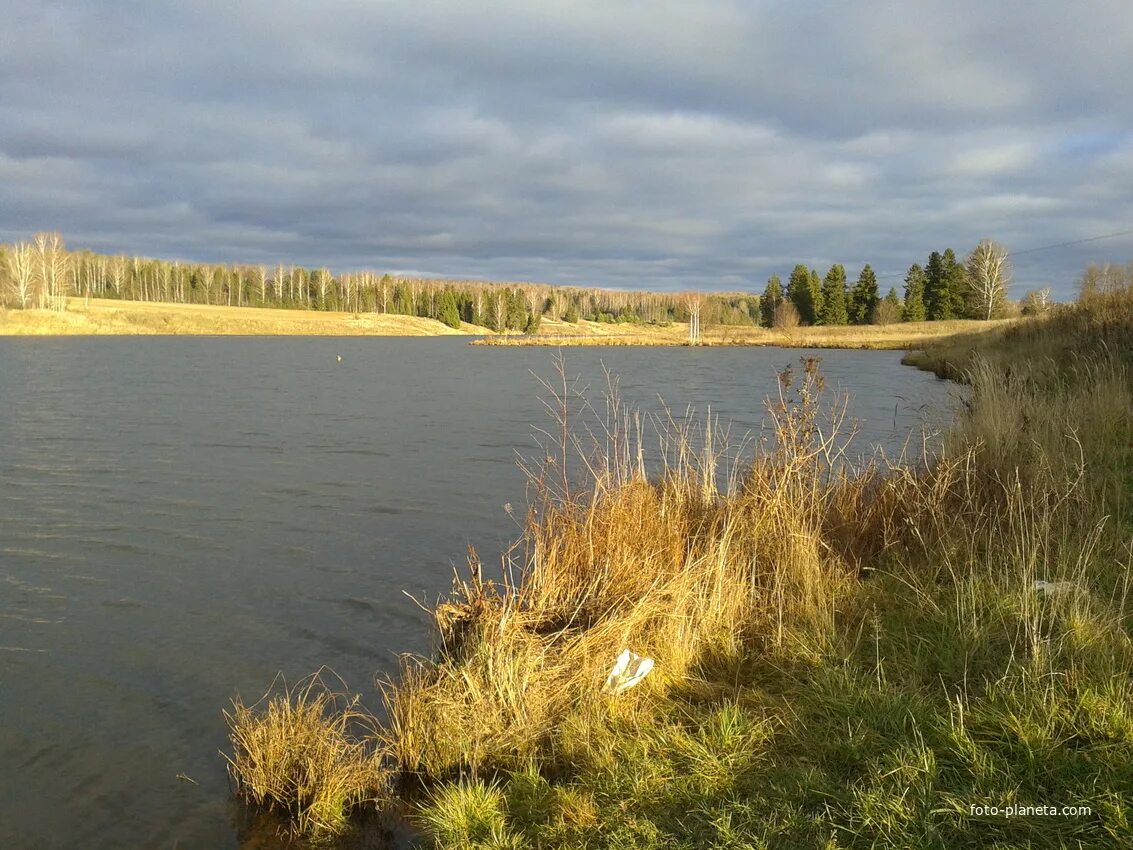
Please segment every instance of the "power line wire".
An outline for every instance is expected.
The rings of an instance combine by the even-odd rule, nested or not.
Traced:
[[[1066,247],[1129,235],[1133,235],[1133,229],[1063,242],[1039,246],[1019,251],[1007,252],[1007,257],[1015,257],[1058,248]],[[875,275],[878,281],[897,278],[904,278],[907,272],[891,272]]]
[[[1056,248],[1066,247],[1081,244],[1133,234],[1133,229],[1113,233],[1079,239],[1012,252],[1008,252],[1007,257],[1018,256]]]

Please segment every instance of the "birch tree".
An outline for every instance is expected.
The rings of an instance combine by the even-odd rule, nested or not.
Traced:
[[[104,297],[109,268],[109,258],[105,256],[97,256],[95,261],[96,265],[96,287],[95,292],[98,297]]]
[[[493,306],[494,313],[495,331],[502,333],[506,330],[507,310],[507,300],[503,291],[498,291]]]
[[[120,298],[124,281],[126,270],[126,259],[122,256],[115,256],[110,259],[109,267],[111,286],[116,297]]]
[[[258,295],[261,307],[267,303],[267,267],[260,265],[255,268]]]
[[[529,286],[524,289],[524,294],[529,314],[533,316],[541,317],[545,300],[542,292],[537,288],[533,286]]]
[[[131,284],[132,282],[133,295],[135,299],[146,300],[144,291],[140,285],[141,280],[140,267],[140,258],[136,256],[131,258],[132,271]]]
[[[316,284],[318,289],[319,305],[319,309],[326,309],[326,301],[327,289],[330,279],[330,274],[328,269],[324,268],[320,268],[317,273],[316,278]]]
[[[89,303],[89,299],[95,286],[95,264],[88,252],[74,258],[73,264],[73,276],[77,292],[83,296],[85,303]]]
[[[689,345],[698,345],[701,341],[701,316],[703,304],[703,296],[699,293],[691,293],[685,297],[689,315]]]
[[[1039,315],[1047,311],[1050,305],[1051,287],[1047,286],[1036,290],[1032,290],[1026,293],[1021,302],[1021,307],[1023,315]]]
[[[210,304],[212,300],[211,293],[214,276],[214,270],[212,266],[206,265],[200,266],[200,276],[205,295],[205,303]]]
[[[288,300],[293,304],[295,301],[295,278],[299,271],[296,267],[292,265],[290,274],[288,274],[287,293]]]
[[[6,262],[11,278],[13,291],[20,303],[21,308],[27,308],[33,295],[34,284],[33,261],[33,246],[28,243],[15,243],[6,254]]]
[[[283,300],[283,264],[275,265],[275,272],[272,276],[272,283],[273,295],[277,303]]]
[[[1003,246],[989,239],[983,239],[968,257],[967,268],[969,280],[976,307],[985,321],[991,318],[995,310],[1005,299],[1011,275],[1007,251]]]
[[[67,275],[69,268],[69,258],[66,253],[61,235],[56,232],[40,232],[33,237],[36,268],[39,280],[41,306],[50,306],[54,309],[61,310],[66,306],[64,300],[67,288]]]

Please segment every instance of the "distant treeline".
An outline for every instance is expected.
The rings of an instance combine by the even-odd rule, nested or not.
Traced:
[[[59,233],[37,233],[30,241],[0,246],[0,298],[11,307],[62,307],[67,296],[184,303],[409,315],[435,319],[457,328],[463,321],[499,331],[535,332],[542,318],[566,321],[625,322],[664,325],[696,318],[698,324],[766,326],[861,324],[963,318],[987,318],[1019,311],[1020,306],[1007,300],[1009,273],[1005,249],[986,239],[961,263],[951,249],[930,254],[926,266],[913,265],[905,276],[903,297],[894,287],[882,298],[873,269],[867,264],[851,284],[841,263],[833,265],[824,277],[801,263],[792,270],[785,288],[777,275],[770,278],[762,295],[739,293],[681,294],[557,286],[527,282],[501,283],[404,277],[365,271],[334,275],[325,268],[190,263],[67,250]],[[1035,311],[1045,308],[1050,289],[1027,294],[1022,309]]]

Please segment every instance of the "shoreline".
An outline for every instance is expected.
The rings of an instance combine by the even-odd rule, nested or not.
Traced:
[[[457,330],[437,320],[396,314],[329,312],[278,308],[70,298],[64,311],[0,308],[0,337],[53,336],[392,336],[470,336],[469,344],[483,346],[602,347],[688,347],[687,326],[616,325],[584,321],[570,324],[545,318],[538,335],[498,334],[484,327],[465,323]],[[965,321],[906,323],[878,326],[802,327],[788,331],[746,326],[718,326],[705,329],[698,347],[763,347],[884,350],[913,350],[952,336],[977,337],[1019,322],[1015,320]]]
[[[987,321],[965,320],[854,326],[850,325],[803,327],[790,330],[769,329],[750,326],[718,326],[705,329],[696,347],[767,347],[833,349],[902,350],[919,349],[949,337],[976,338],[1018,324],[1020,320],[1008,319]],[[503,334],[471,340],[471,345],[500,346],[587,347],[592,346],[619,347],[691,347],[687,337],[687,325],[678,323],[665,327],[610,325],[591,322],[566,323],[543,320],[544,329],[537,335]]]
[[[944,441],[922,461],[885,467],[839,465],[845,443],[837,401],[823,402],[824,380],[813,358],[780,374],[781,402],[769,404],[774,444],[721,490],[711,474],[729,450],[696,430],[658,422],[656,435],[615,416],[593,455],[590,486],[571,494],[553,453],[531,475],[534,498],[520,537],[527,553],[518,576],[501,585],[485,580],[474,550],[451,595],[432,610],[433,653],[409,658],[383,688],[387,717],[367,737],[351,734],[352,707],[324,712],[339,697],[315,679],[253,707],[236,701],[231,714],[229,769],[238,795],[250,804],[289,812],[296,829],[316,835],[349,830],[361,813],[400,812],[438,846],[478,847],[489,826],[498,846],[635,846],[703,846],[727,824],[731,845],[761,846],[772,838],[797,846],[819,846],[836,830],[858,843],[914,846],[995,842],[1030,845],[1040,834],[1027,819],[992,821],[975,814],[973,800],[1073,800],[1073,815],[1042,821],[1043,845],[1130,837],[1129,826],[1109,801],[1133,795],[1132,645],[1127,619],[1129,450],[1133,297],[1084,303],[992,334],[947,334],[908,364],[972,384],[972,398]],[[344,756],[300,772],[311,791],[296,798],[288,760],[262,771],[267,754],[305,750],[311,739]],[[657,438],[673,449],[662,474],[649,479],[634,460],[636,445]],[[610,665],[628,650],[651,663],[622,681]],[[801,818],[818,794],[823,807]]]

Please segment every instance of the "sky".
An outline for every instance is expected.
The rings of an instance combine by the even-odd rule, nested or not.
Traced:
[[[1017,252],[1013,295],[1047,284],[1065,299],[1086,262],[1133,260],[1133,234],[1038,252],[1042,246],[1133,230],[1133,11],[1130,1],[715,2],[506,0],[160,2],[7,0],[0,23],[0,242],[26,238],[39,229],[59,230],[72,247],[194,261],[297,264],[427,275],[661,290],[761,290],[770,274],[786,275],[800,261],[821,271],[840,261],[853,279],[868,261],[887,285],[899,286],[907,266],[949,246],[962,256],[986,236]]]

